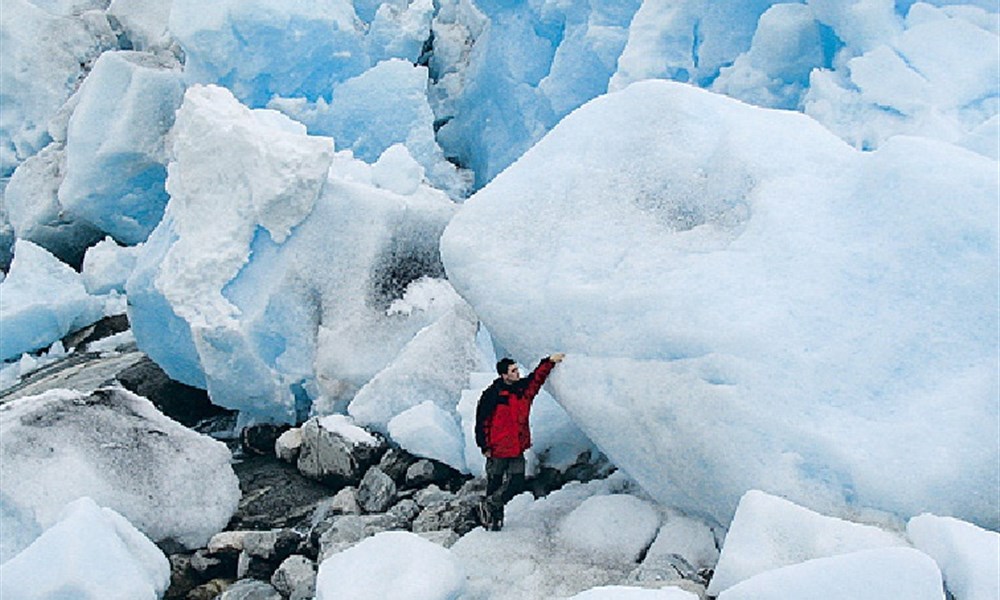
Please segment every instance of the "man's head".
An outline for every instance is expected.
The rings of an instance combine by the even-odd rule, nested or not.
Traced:
[[[520,373],[514,360],[510,358],[503,358],[496,364],[497,371],[504,383],[511,384],[520,380]]]

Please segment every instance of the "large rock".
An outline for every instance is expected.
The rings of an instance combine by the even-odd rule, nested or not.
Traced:
[[[271,578],[271,585],[289,600],[307,600],[313,597],[315,588],[316,566],[312,561],[302,555],[292,555],[283,561],[275,571]]]
[[[153,541],[173,540],[193,549],[204,545],[212,535],[225,527],[240,498],[239,484],[230,464],[231,454],[224,444],[192,431],[161,415],[149,401],[120,388],[102,388],[90,395],[61,389],[11,401],[0,406],[0,457],[3,463],[5,485],[0,501],[4,533],[0,559],[5,560],[54,522],[65,505],[83,495],[121,514]]]
[[[385,441],[352,424],[344,417],[337,415],[333,416],[309,419],[302,427],[302,443],[297,463],[299,470],[307,476],[336,487],[358,484],[369,467],[377,461],[385,450]]]

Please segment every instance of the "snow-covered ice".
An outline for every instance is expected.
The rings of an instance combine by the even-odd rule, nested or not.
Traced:
[[[71,332],[90,324],[104,316],[104,303],[100,298],[88,294],[80,275],[42,248],[26,240],[18,240],[15,246],[15,256],[8,274],[0,283],[0,320],[3,324],[0,339],[0,359],[7,360],[18,357],[23,353],[44,348]]]
[[[612,494],[591,497],[584,501],[563,519],[558,528],[558,537],[562,544],[571,549],[593,557],[637,561],[654,540],[660,525],[660,517],[653,504],[627,494]]]
[[[911,548],[880,548],[815,559],[761,573],[718,593],[718,600],[777,600],[785,598],[800,600],[945,600],[939,568],[929,556]]]
[[[869,506],[906,517],[932,509],[991,527],[996,526],[998,478],[994,423],[998,408],[997,194],[1000,184],[996,162],[958,147],[921,138],[895,138],[874,153],[857,152],[803,114],[757,108],[683,84],[649,80],[597,99],[570,115],[516,163],[463,205],[442,236],[442,257],[450,280],[501,344],[522,360],[559,348],[569,355],[550,380],[555,396],[596,444],[661,502],[727,523],[746,489],[762,488],[831,515]]]
[[[175,112],[180,105],[184,92],[183,74],[178,63],[172,58],[165,59],[138,52],[105,52],[98,60],[77,93],[77,103],[68,123],[65,173],[58,192],[59,202],[69,214],[85,220],[122,243],[135,244],[145,240],[162,217],[168,196],[164,186],[167,159],[164,137],[173,125]]]
[[[726,537],[718,563],[708,589],[709,594],[716,595],[737,583],[763,572],[815,559],[879,548],[909,546],[903,536],[883,528],[848,521],[814,512],[781,498],[752,489],[742,498]]]
[[[599,586],[572,596],[567,600],[695,600],[699,597],[694,593],[670,586],[664,588],[654,589],[623,586]]]
[[[0,456],[3,466],[4,487],[0,496],[0,517],[4,533],[0,547],[0,562],[8,559],[57,521],[65,505],[84,495],[124,516],[149,538],[157,542],[168,538],[195,549],[224,527],[235,510],[240,496],[239,484],[230,464],[231,454],[224,444],[188,429],[162,415],[148,400],[119,388],[105,388],[90,394],[56,389],[37,396],[26,397],[0,404]]]
[[[390,437],[404,449],[417,456],[433,459],[441,462],[461,472],[468,472],[463,453],[464,440],[458,424],[455,420],[453,412],[447,411],[431,401],[426,401],[402,412],[389,421],[387,429]]]
[[[948,590],[957,598],[971,600],[987,600],[1000,597],[1000,534],[980,528],[972,524],[949,517],[942,517],[925,513],[910,519],[906,528],[907,536],[915,547],[932,557],[940,567]]]
[[[88,292],[94,295],[107,294],[113,291],[124,292],[126,283],[135,267],[137,256],[140,248],[135,246],[120,246],[112,238],[108,237],[89,248],[84,256],[81,273],[84,285]]]
[[[162,597],[170,582],[171,568],[166,556],[152,542],[116,511],[98,506],[90,497],[83,497],[66,505],[56,522],[21,553],[0,565],[0,596],[14,600],[42,600],[56,598],[72,598],[76,600],[152,600]]]
[[[448,600],[460,597],[465,584],[465,572],[448,550],[413,533],[400,531],[380,533],[326,559],[319,566],[316,587],[316,600],[346,600],[374,598],[389,600]]]

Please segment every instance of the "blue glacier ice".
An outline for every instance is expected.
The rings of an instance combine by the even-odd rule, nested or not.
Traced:
[[[78,12],[69,6],[51,5],[25,0],[5,0],[0,20],[0,35],[3,39],[3,59],[0,63],[0,96],[3,100],[3,110],[0,116],[0,176],[8,177],[20,162],[38,152],[51,141],[50,122],[74,91],[86,72],[87,65],[104,51],[116,47],[117,41],[104,13],[96,10]]]
[[[1000,271],[997,264],[1000,179],[996,161],[950,144],[925,138],[895,137],[875,152],[858,152],[804,114],[757,108],[683,84],[648,80],[592,101],[566,119],[516,163],[466,202],[442,236],[442,256],[449,279],[501,344],[523,361],[560,347],[569,355],[551,377],[555,396],[598,447],[660,501],[726,523],[746,489],[763,489],[828,514],[845,516],[869,508],[909,517],[925,509],[997,528],[999,475],[995,428],[1000,390],[997,371]]]
[[[406,152],[392,162],[371,166],[344,153],[334,155],[330,138],[306,135],[305,127],[270,109],[249,110],[221,87],[191,87],[177,118],[167,188],[171,195],[164,219],[143,247],[126,288],[130,301],[129,314],[138,344],[175,379],[207,389],[215,403],[242,411],[245,418],[294,423],[308,415],[314,400],[333,406],[346,400],[388,363],[415,333],[445,313],[459,299],[453,294],[407,314],[386,312],[413,281],[440,273],[436,239],[456,208],[445,194],[420,183],[419,170],[412,173],[412,185],[401,185],[394,174],[407,172],[400,161],[414,161]],[[221,155],[219,148],[241,149]]]
[[[330,103],[321,98],[315,102],[309,102],[304,98],[275,98],[268,105],[307,125],[310,134],[332,137],[338,150],[351,150],[354,156],[369,163],[374,163],[387,149],[396,144],[402,144],[423,167],[428,183],[447,192],[454,198],[465,198],[471,184],[469,175],[447,160],[435,137],[434,125],[435,117],[427,97],[429,81],[427,68],[399,59],[390,59],[379,63],[366,71],[335,86]]]
[[[144,241],[160,220],[168,198],[164,185],[166,177],[166,152],[164,137],[173,125],[174,114],[179,106],[184,92],[182,73],[176,61],[136,52],[105,52],[97,61],[78,93],[77,105],[68,123],[65,172],[58,193],[59,202],[66,211],[127,245]]]
[[[104,304],[101,299],[88,293],[79,274],[44,249],[26,240],[19,240],[15,246],[15,254],[9,273],[0,283],[0,361],[14,359],[26,352],[42,349],[71,332],[97,321],[104,316]]]

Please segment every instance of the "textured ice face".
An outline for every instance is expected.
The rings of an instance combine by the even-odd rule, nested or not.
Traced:
[[[974,492],[997,486],[995,435],[986,424],[997,411],[997,267],[997,163],[948,144],[903,137],[870,154],[856,152],[804,115],[755,108],[684,85],[650,81],[601,98],[571,115],[513,166],[467,202],[442,237],[442,255],[449,277],[504,348],[524,358],[563,348],[570,356],[551,377],[558,400],[608,456],[664,503],[706,513],[727,523],[741,494],[751,488],[769,489],[832,515],[867,506],[907,515],[934,509],[995,526],[996,499]]]
[[[249,110],[221,87],[190,87],[171,134],[173,141],[167,188],[172,197],[164,219],[141,250],[126,288],[130,299],[130,318],[139,345],[175,379],[207,389],[215,403],[243,411],[247,417],[295,423],[307,416],[312,403],[322,396],[329,408],[348,399],[387,364],[419,330],[448,312],[460,300],[446,283],[422,305],[405,313],[389,310],[416,280],[442,276],[437,240],[457,206],[446,195],[423,184],[412,159],[401,146],[373,167],[344,153],[334,156],[331,139],[306,135],[304,126],[273,110]]]
[[[156,541],[170,538],[192,548],[203,546],[213,534],[225,527],[240,498],[239,484],[230,464],[231,454],[224,444],[188,429],[162,415],[149,401],[122,389],[107,388],[88,394],[67,390],[53,390],[38,396],[20,398],[0,406],[0,451],[4,466],[5,487],[0,498],[0,513],[5,531],[2,561],[23,548],[11,544],[25,544],[54,523],[66,504],[84,495],[121,514],[146,535]]]

